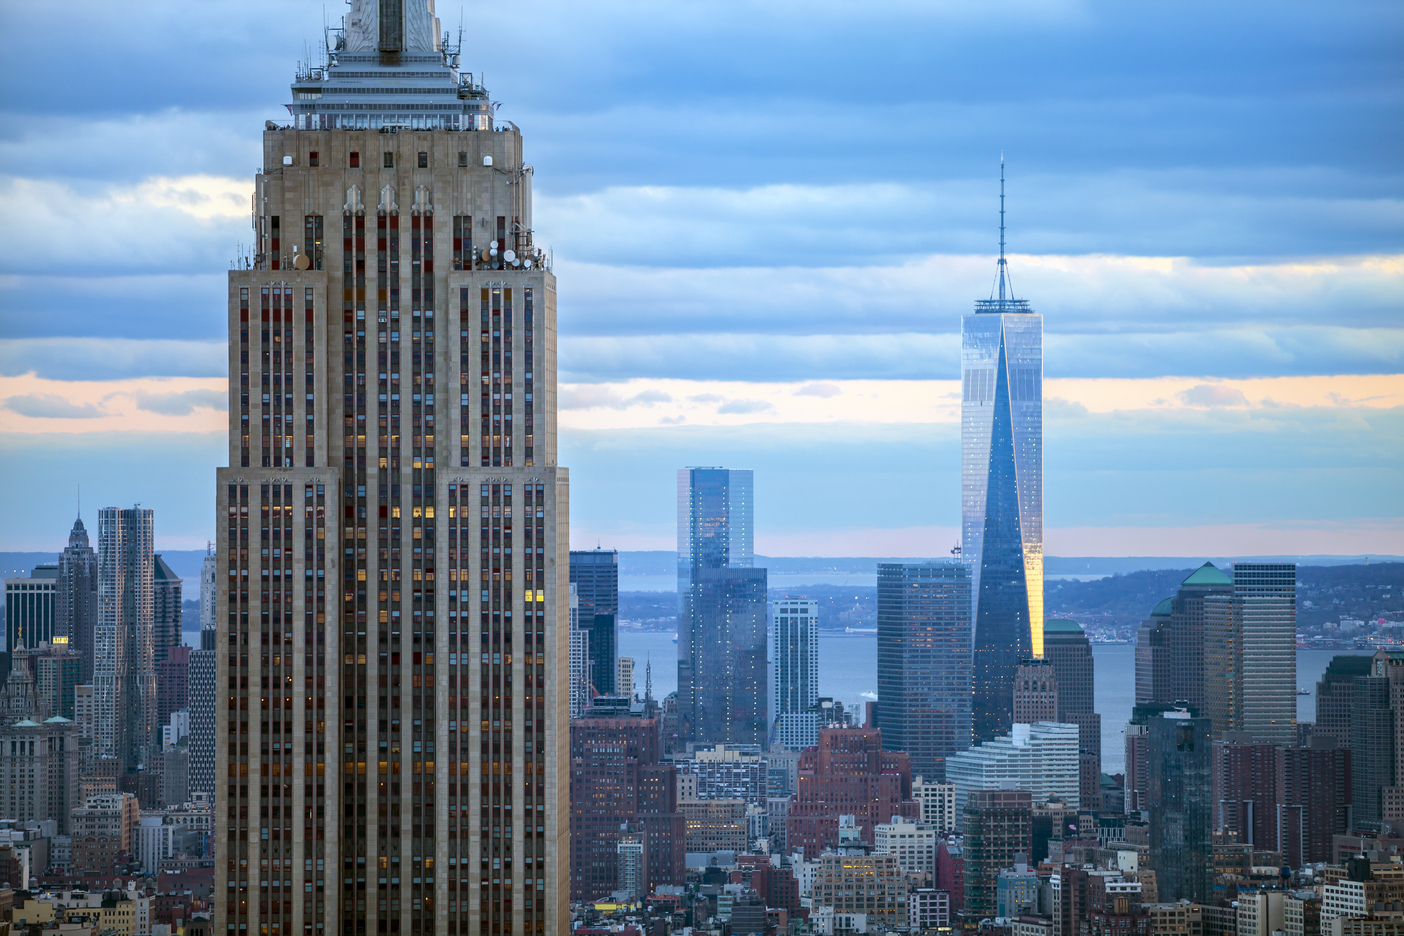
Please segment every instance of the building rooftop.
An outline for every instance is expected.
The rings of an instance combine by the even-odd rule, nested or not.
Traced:
[[[1153,609],[1151,613],[1152,616],[1168,616],[1172,613],[1173,599],[1168,597],[1158,603]]]
[[[1081,635],[1085,632],[1075,620],[1057,618],[1044,620],[1044,634],[1072,634]]]
[[[1217,586],[1232,585],[1232,579],[1226,574],[1209,562],[1205,562],[1200,568],[1195,571],[1182,582],[1182,586]]]

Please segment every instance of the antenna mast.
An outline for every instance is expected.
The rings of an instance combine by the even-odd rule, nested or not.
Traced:
[[[999,282],[999,299],[1002,303],[1006,299],[1005,291],[1006,268],[1005,249],[1005,197],[1004,156],[1001,152],[1000,180],[1000,254],[998,262]]]

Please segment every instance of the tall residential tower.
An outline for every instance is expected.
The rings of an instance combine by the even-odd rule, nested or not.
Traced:
[[[974,312],[962,318],[962,555],[971,568],[974,615],[973,708],[975,740],[990,740],[1009,730],[1014,672],[1021,658],[1043,655],[1042,415],[1042,320],[1025,300],[1013,299],[1004,252],[1003,161],[1001,165],[1000,254],[997,266],[997,298],[976,301]]]
[[[157,599],[156,562],[154,551],[154,510],[137,506],[132,508],[105,508],[99,511],[98,582],[98,621],[95,629],[94,686],[98,754],[119,758],[123,771],[133,774],[140,765],[151,766],[160,747],[154,649]]]
[[[689,468],[678,471],[678,575],[680,614],[678,653],[678,710],[682,740],[763,744],[766,740],[767,672],[767,570],[753,568],[753,471],[716,468]]]
[[[556,281],[532,236],[532,177],[517,126],[495,120],[487,90],[465,72],[426,0],[352,0],[322,65],[300,67],[292,87],[291,126],[266,125],[253,205],[257,253],[228,276],[230,467],[218,470],[217,687],[233,686],[229,709],[220,702],[216,743],[218,877],[214,927],[220,933],[556,934],[567,928],[568,474],[556,464]]]

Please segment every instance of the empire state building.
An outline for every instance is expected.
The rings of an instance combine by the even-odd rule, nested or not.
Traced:
[[[229,690],[217,707],[216,932],[243,935],[558,933],[567,928],[568,747],[568,478],[556,460],[556,281],[533,237],[531,175],[517,126],[497,121],[486,89],[465,71],[426,0],[352,0],[321,65],[297,71],[287,125],[268,122],[252,204],[256,251],[229,273],[229,467],[218,469],[217,685]]]

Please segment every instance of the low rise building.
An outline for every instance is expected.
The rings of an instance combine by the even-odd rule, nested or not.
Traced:
[[[946,890],[934,888],[914,888],[908,892],[908,926],[915,932],[936,929],[950,926],[950,895]]]
[[[679,801],[677,805],[679,812],[683,815],[685,827],[685,850],[689,853],[709,853],[721,851],[745,852],[747,848],[747,803],[741,799]]]
[[[904,874],[925,878],[934,875],[937,836],[935,828],[923,822],[914,822],[899,816],[893,816],[890,822],[877,825],[874,830],[874,850],[879,853],[889,853],[895,855]]]
[[[919,804],[921,821],[932,826],[939,832],[949,832],[957,827],[956,791],[954,783],[927,781],[921,776],[913,778],[913,797]]]
[[[870,924],[876,922],[891,926],[906,925],[908,917],[907,883],[894,854],[829,854],[821,857],[814,884],[813,905],[832,908],[834,914],[866,914]]]

